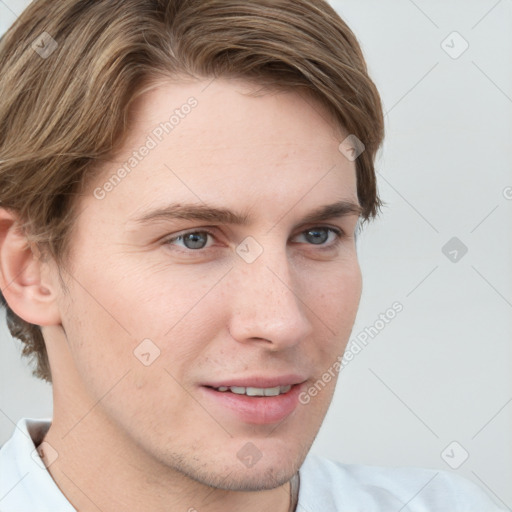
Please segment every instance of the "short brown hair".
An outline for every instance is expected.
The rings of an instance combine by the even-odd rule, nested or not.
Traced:
[[[120,147],[126,135],[129,107],[148,82],[154,79],[177,76],[243,78],[265,86],[308,91],[331,111],[347,133],[355,135],[366,147],[356,161],[358,199],[363,209],[363,222],[376,216],[382,204],[377,193],[374,159],[384,137],[384,123],[381,102],[377,89],[368,75],[366,64],[356,36],[325,0],[107,0],[34,0],[3,37],[0,44],[0,206],[17,214],[27,235],[59,264],[65,261],[77,197],[100,163]],[[11,335],[23,341],[23,355],[34,357],[37,364],[32,374],[51,383],[51,374],[44,340],[39,326],[29,324],[17,316],[2,298]],[[46,55],[37,52],[37,46],[48,49]]]

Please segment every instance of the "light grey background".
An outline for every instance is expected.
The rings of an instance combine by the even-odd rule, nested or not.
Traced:
[[[512,0],[332,0],[332,4],[359,37],[371,73],[381,93],[386,113],[386,141],[377,161],[379,191],[387,205],[381,218],[363,232],[359,248],[365,287],[352,339],[369,327],[397,300],[404,310],[374,336],[341,373],[334,401],[313,447],[313,452],[350,463],[421,466],[457,472],[479,484],[500,503],[512,508],[512,201],[512,140]],[[32,378],[25,362],[20,362],[20,345],[0,328],[0,443],[8,439],[19,417],[51,417],[51,387]],[[0,0],[0,33],[10,25],[28,2]],[[468,253],[446,254],[441,249],[455,236],[468,248]],[[449,467],[458,465],[467,451],[468,457],[456,470]],[[466,43],[470,46],[459,56]]]

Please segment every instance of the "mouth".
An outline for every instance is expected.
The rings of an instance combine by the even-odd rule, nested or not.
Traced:
[[[254,397],[270,397],[277,396],[288,393],[292,387],[292,385],[286,385],[284,386],[279,386],[263,388],[252,387],[232,386],[224,386],[214,387],[206,386],[219,392],[225,393],[230,392],[239,395],[244,395]]]
[[[295,411],[299,404],[299,395],[306,385],[306,380],[300,382],[266,386],[261,384],[241,386],[239,382],[216,385],[204,385],[200,386],[201,393],[213,410],[218,410],[218,418],[225,418],[233,421],[256,425],[265,425],[280,422]]]

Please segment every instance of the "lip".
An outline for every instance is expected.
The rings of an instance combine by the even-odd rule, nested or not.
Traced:
[[[228,391],[220,392],[206,385],[200,386],[200,391],[209,406],[208,410],[217,410],[219,419],[227,417],[236,421],[256,425],[265,425],[280,422],[293,413],[299,403],[299,395],[306,385],[304,382],[294,384],[288,392],[277,396],[253,397],[245,395],[239,395]],[[280,379],[277,384],[271,385],[277,380],[235,379],[226,382],[243,387],[274,387],[282,384]],[[265,383],[254,386],[254,382]],[[222,383],[214,386],[217,387],[223,385]],[[246,383],[245,385],[239,383]]]
[[[234,386],[243,387],[270,388],[274,387],[300,384],[307,380],[307,378],[296,374],[285,374],[278,376],[271,376],[267,377],[259,376],[235,378],[232,378],[213,383],[204,383],[203,386],[208,386],[217,388],[223,386],[229,387]]]

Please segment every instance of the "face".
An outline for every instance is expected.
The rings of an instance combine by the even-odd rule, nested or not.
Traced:
[[[272,489],[284,483],[299,469],[317,433],[331,400],[337,375],[331,368],[346,346],[354,322],[361,292],[361,279],[354,238],[358,217],[356,208],[308,219],[327,205],[344,202],[358,206],[355,165],[337,149],[344,137],[321,105],[294,92],[266,93],[255,97],[247,94],[255,87],[241,81],[219,79],[185,84],[163,82],[139,98],[125,147],[106,165],[80,200],[69,266],[61,272],[68,291],[59,297],[59,306],[73,365],[60,368],[50,353],[55,386],[65,393],[66,378],[73,381],[74,406],[86,412],[101,399],[97,407],[76,426],[75,433],[90,432],[117,430],[120,437],[150,460],[210,486],[234,490]]]

